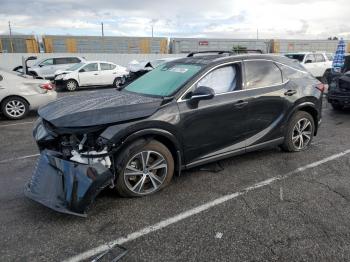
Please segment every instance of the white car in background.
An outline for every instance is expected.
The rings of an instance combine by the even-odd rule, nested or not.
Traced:
[[[36,110],[40,107],[45,105],[57,98],[57,94],[54,90],[54,86],[47,80],[34,79],[33,76],[23,75],[13,72],[8,72],[0,69],[0,106],[2,114],[7,118],[13,120],[17,120],[25,117],[29,111]]]
[[[315,77],[323,80],[327,77],[327,73],[331,70],[334,55],[330,53],[318,52],[301,52],[299,53],[290,53],[284,54],[286,57],[297,60]]]
[[[128,72],[126,68],[115,64],[110,62],[102,61],[90,61],[77,64],[73,66],[67,70],[60,70],[56,71],[54,81],[57,87],[63,87],[69,91],[74,91],[78,88],[82,87],[97,86],[111,86],[118,87],[126,82],[124,81],[128,76]]]

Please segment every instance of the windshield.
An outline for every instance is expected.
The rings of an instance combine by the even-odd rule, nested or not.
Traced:
[[[169,96],[176,92],[180,87],[200,70],[202,66],[196,65],[185,64],[171,63],[167,63],[169,64],[162,65],[158,67],[134,81],[125,88],[125,90],[137,93],[149,95],[160,96]]]
[[[305,55],[303,54],[285,54],[285,56],[291,59],[294,59],[300,61],[298,62],[302,62],[304,59]]]
[[[87,63],[78,63],[76,64],[75,64],[67,69],[70,71],[74,71],[78,69]]]

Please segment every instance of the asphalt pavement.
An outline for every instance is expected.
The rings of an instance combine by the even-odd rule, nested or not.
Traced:
[[[175,177],[169,187],[154,195],[136,199],[120,198],[111,190],[103,191],[91,209],[87,218],[81,218],[58,213],[42,206],[24,197],[23,186],[30,178],[38,153],[31,134],[36,114],[32,114],[24,120],[14,122],[0,119],[0,247],[1,261],[43,261],[82,260],[105,249],[107,243],[120,243],[129,251],[121,261],[350,261],[350,112],[335,112],[325,103],[323,111],[323,123],[309,150],[299,153],[284,153],[277,147],[235,157],[184,172],[180,177]],[[89,90],[76,93],[83,96]],[[64,93],[59,96],[71,95]]]

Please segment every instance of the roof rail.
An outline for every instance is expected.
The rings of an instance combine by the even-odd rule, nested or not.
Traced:
[[[227,54],[231,55],[235,53],[231,51],[215,51],[211,50],[213,51],[204,51],[192,52],[187,55],[187,57],[192,57],[196,54],[214,53],[216,53],[220,55],[223,54]]]
[[[208,51],[204,51],[192,52],[187,55],[187,57],[192,57],[197,54],[198,54],[217,53],[218,55],[225,54],[233,55],[236,54],[252,53],[256,53],[263,54],[262,50],[256,49],[236,49],[232,51],[222,51],[224,50],[218,51],[214,50]]]

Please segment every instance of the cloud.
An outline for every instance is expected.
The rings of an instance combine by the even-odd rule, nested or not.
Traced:
[[[257,29],[261,38],[317,38],[324,39],[331,35],[349,36],[348,17],[350,6],[346,0],[306,0],[247,0],[243,1],[233,0],[200,1],[176,0],[154,0],[150,1],[128,0],[87,0],[83,1],[69,0],[35,0],[30,2],[22,0],[1,0],[0,21],[11,21],[14,31],[23,33],[54,34],[100,35],[101,21],[104,22],[106,35],[150,36],[152,24],[156,36],[177,37],[197,37],[244,38],[255,38]],[[7,22],[0,24],[0,33],[8,33]]]

